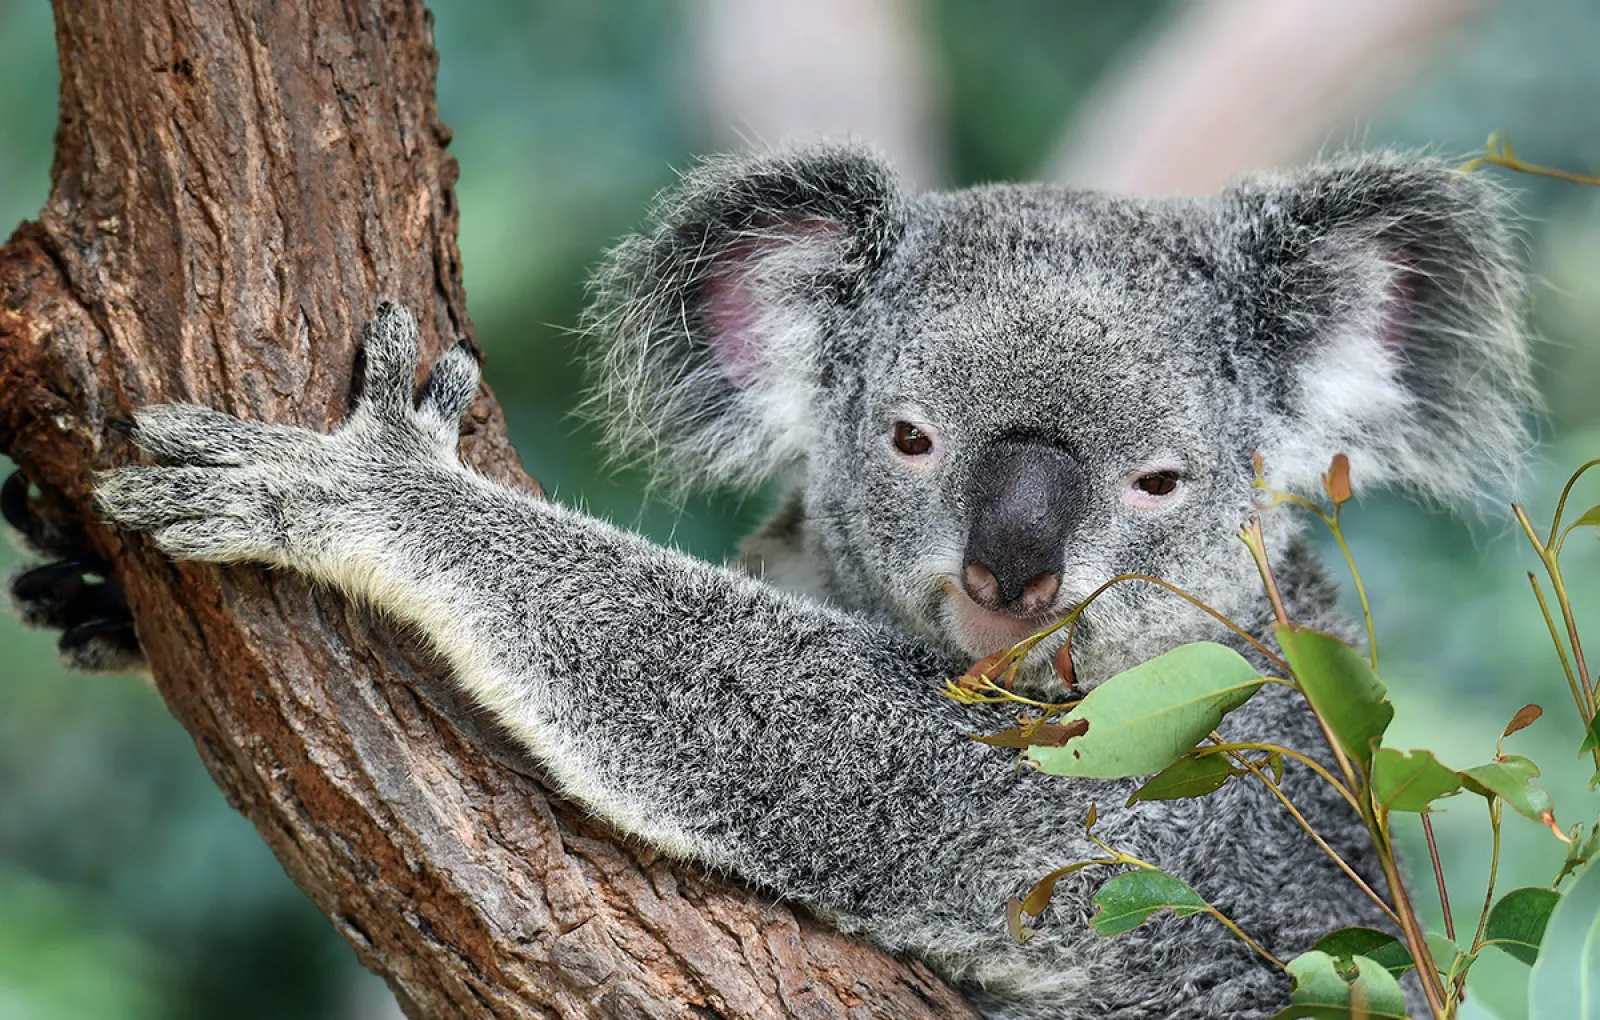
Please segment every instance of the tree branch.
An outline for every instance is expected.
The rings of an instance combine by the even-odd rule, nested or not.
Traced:
[[[62,96],[52,194],[37,223],[24,225],[0,254],[0,444],[41,488],[50,514],[78,525],[116,566],[164,699],[194,740],[211,775],[368,966],[385,978],[410,1017],[949,1018],[975,1015],[921,966],[894,961],[751,893],[720,886],[617,838],[573,807],[549,800],[524,758],[463,705],[416,649],[334,597],[285,574],[169,563],[142,541],[102,528],[87,510],[91,473],[135,456],[107,422],[149,402],[191,400],[249,417],[327,429],[344,411],[359,327],[383,295],[402,299],[416,312],[433,354],[471,332],[460,279],[453,164],[433,100],[434,54],[427,11],[411,0],[245,0],[199,5],[179,0],[57,0]],[[495,402],[485,393],[470,418],[463,451],[485,473],[525,484]]]

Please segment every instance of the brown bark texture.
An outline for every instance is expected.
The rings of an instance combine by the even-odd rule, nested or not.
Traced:
[[[421,650],[330,594],[283,573],[167,562],[142,539],[106,530],[88,508],[91,473],[138,456],[108,421],[148,403],[188,400],[254,418],[328,429],[345,410],[360,326],[383,296],[405,301],[418,316],[431,354],[471,334],[460,277],[449,131],[437,119],[430,15],[415,0],[56,0],[62,95],[52,193],[37,222],[23,225],[0,254],[0,445],[41,489],[50,516],[86,535],[115,565],[163,696],[231,803],[249,818],[289,872],[414,1017],[956,1018],[976,1015],[921,965],[893,960],[748,891],[724,887],[628,842],[546,793],[532,764],[458,697]],[[526,485],[495,403],[485,390],[464,429],[464,455],[488,475]]]

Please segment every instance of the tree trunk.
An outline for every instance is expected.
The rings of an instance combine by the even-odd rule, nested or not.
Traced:
[[[948,1018],[975,1015],[921,966],[897,962],[748,892],[721,886],[633,845],[547,795],[528,761],[460,700],[418,650],[334,597],[284,573],[169,563],[142,540],[106,530],[87,511],[90,473],[136,456],[108,421],[149,402],[194,401],[244,416],[328,429],[344,411],[359,326],[386,295],[415,310],[432,353],[471,333],[461,283],[449,132],[436,118],[430,16],[415,0],[57,0],[62,96],[52,194],[37,223],[24,225],[0,254],[0,444],[41,488],[54,516],[79,524],[116,567],[163,698],[194,740],[211,775],[368,966],[385,978],[410,1017]],[[525,484],[496,405],[485,392],[465,429],[464,455],[487,474]]]

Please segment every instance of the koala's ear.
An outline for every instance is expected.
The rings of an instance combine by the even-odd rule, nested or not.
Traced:
[[[819,399],[829,371],[851,360],[851,352],[835,350],[836,327],[902,236],[903,200],[895,174],[873,154],[857,148],[819,145],[759,156],[722,158],[705,162],[656,202],[652,228],[614,248],[595,279],[587,327],[596,346],[597,391],[587,406],[623,459],[648,462],[673,481],[760,479],[800,461],[817,439]]]
[[[1534,405],[1528,340],[1521,325],[1522,284],[1505,195],[1490,180],[1431,159],[1381,154],[1338,159],[1289,175],[1242,180],[1219,199],[1228,262],[1243,335],[1234,366],[1265,412],[1259,439],[1270,481],[1286,491],[1320,491],[1319,478],[1335,452],[1348,452],[1356,484],[1397,483],[1433,499],[1455,500],[1480,491],[1480,485],[1513,481],[1528,447],[1525,419]]]

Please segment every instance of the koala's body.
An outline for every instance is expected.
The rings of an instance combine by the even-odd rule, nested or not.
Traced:
[[[481,478],[455,459],[457,420],[477,388],[476,364],[463,349],[444,357],[414,405],[415,329],[405,312],[386,306],[368,333],[365,396],[331,437],[178,405],[141,410],[134,436],[165,466],[124,468],[100,480],[101,509],[179,558],[268,563],[305,572],[418,627],[447,659],[465,691],[500,720],[565,791],[632,835],[798,902],[882,947],[923,957],[997,1019],[1268,1017],[1287,1001],[1288,979],[1212,921],[1165,919],[1110,940],[1085,926],[1102,872],[1065,877],[1035,937],[1019,946],[1007,934],[1002,905],[1056,866],[1098,855],[1081,828],[1092,802],[1102,838],[1185,879],[1272,951],[1287,959],[1337,925],[1386,926],[1380,913],[1257,783],[1233,782],[1205,800],[1122,807],[1135,783],[1045,777],[967,735],[1007,725],[1005,711],[947,701],[940,682],[1066,613],[1104,580],[1128,571],[1164,577],[1267,639],[1272,616],[1238,532],[1252,508],[1253,451],[1277,488],[1310,493],[1334,452],[1347,451],[1357,483],[1399,482],[1443,498],[1472,488],[1471,466],[1514,463],[1529,395],[1519,287],[1497,193],[1483,181],[1429,161],[1364,156],[1246,181],[1214,200],[1143,201],[1038,185],[909,197],[870,153],[821,146],[706,164],[657,207],[655,227],[618,247],[599,278],[591,326],[602,379],[593,407],[620,447],[678,484],[783,477],[790,488],[777,517],[745,547],[748,575],[700,562]],[[1239,641],[1209,616],[1145,583],[1115,586],[1086,612],[1073,648],[1081,688],[1189,640]],[[1335,595],[1293,518],[1274,512],[1266,525],[1286,604],[1296,621],[1348,634]],[[1314,721],[1290,692],[1272,685],[1225,721],[1226,734],[1326,754]],[[1355,869],[1380,886],[1356,816],[1305,769],[1290,765],[1284,787]],[[1025,680],[1048,690],[1050,645]]]

